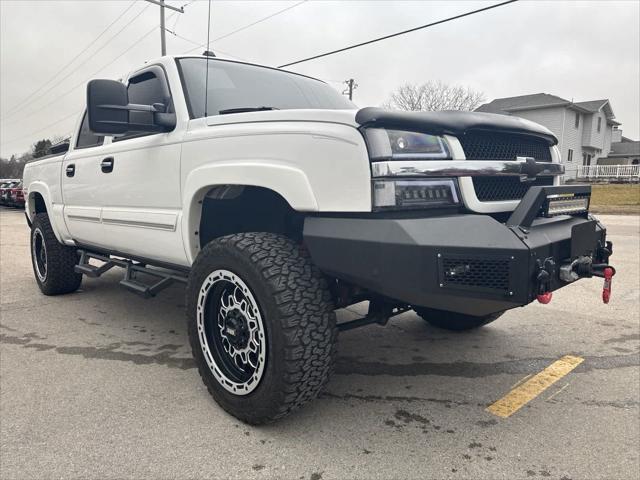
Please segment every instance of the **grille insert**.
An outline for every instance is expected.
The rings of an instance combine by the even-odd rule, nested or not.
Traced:
[[[460,142],[468,160],[515,160],[517,156],[524,157],[533,157],[536,161],[547,162],[551,162],[551,154],[549,145],[545,140],[530,136],[509,134],[490,132],[471,132],[459,137]]]
[[[524,197],[524,196],[531,186],[548,186],[553,185],[554,178],[549,176],[536,178],[533,182],[521,182],[519,177],[473,177],[472,180],[477,198],[481,201],[495,201],[518,200]]]
[[[441,258],[439,268],[440,272],[440,281],[443,287],[449,287],[466,289],[487,290],[499,293],[507,293],[510,289],[510,259],[506,258],[498,258],[476,257],[457,255],[446,255]]]

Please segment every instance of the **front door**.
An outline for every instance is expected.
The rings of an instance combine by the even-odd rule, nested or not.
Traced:
[[[110,144],[104,147],[103,157],[108,158],[109,164],[100,171],[101,222],[103,227],[102,243],[110,249],[128,255],[179,265],[188,265],[182,242],[181,229],[180,161],[182,134],[173,131],[168,133],[138,134],[134,132],[113,140]],[[167,106],[169,112],[173,111],[172,99],[163,69],[159,66],[151,66],[135,74],[128,82],[129,103],[151,105],[155,103],[161,103]],[[145,112],[130,112],[131,121],[135,123],[149,123],[152,115]]]

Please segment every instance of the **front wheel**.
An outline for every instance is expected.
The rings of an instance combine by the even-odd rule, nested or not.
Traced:
[[[78,254],[75,248],[63,245],[57,240],[47,214],[39,213],[33,219],[31,231],[31,254],[34,273],[36,281],[41,291],[46,295],[56,295],[74,292],[79,288],[82,280],[82,274],[76,273],[74,268],[78,261]]]
[[[242,233],[216,239],[201,251],[193,265],[187,288],[187,307],[189,339],[199,372],[210,393],[219,405],[232,415],[249,424],[262,424],[281,418],[317,396],[329,378],[335,355],[337,332],[333,304],[324,278],[301,247],[285,237],[269,233]]]
[[[439,328],[455,331],[464,331],[478,328],[488,324],[494,321],[501,316],[504,312],[500,312],[484,316],[474,316],[455,312],[445,311],[423,307],[414,307],[414,311],[421,317],[430,324]]]

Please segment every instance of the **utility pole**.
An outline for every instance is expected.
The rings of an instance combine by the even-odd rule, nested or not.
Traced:
[[[160,22],[161,44],[161,54],[162,56],[166,55],[166,48],[165,25],[165,7],[175,11],[179,13],[184,13],[183,7],[178,8],[167,4],[166,5],[164,0],[146,0],[147,2],[155,4],[160,6]]]
[[[348,94],[349,100],[352,100],[353,96],[353,92],[358,86],[354,79],[348,79],[350,80],[345,80],[344,82],[347,86],[347,88],[341,93],[345,94]]]

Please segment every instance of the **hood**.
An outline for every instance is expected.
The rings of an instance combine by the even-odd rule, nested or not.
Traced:
[[[358,111],[354,120],[361,126],[412,130],[433,134],[447,134],[457,136],[464,136],[467,132],[478,131],[487,131],[535,136],[543,139],[551,145],[556,145],[558,141],[554,134],[545,127],[534,122],[519,117],[496,114],[476,112],[445,111],[437,112],[416,112],[394,111],[371,107],[367,107]]]
[[[220,115],[214,115],[206,118],[206,125],[210,126],[217,125],[258,122],[317,122],[338,123],[352,126],[356,128],[359,126],[355,119],[356,114],[359,110],[353,109],[338,110],[324,109],[285,109],[281,110],[269,110],[253,112],[248,112]]]

